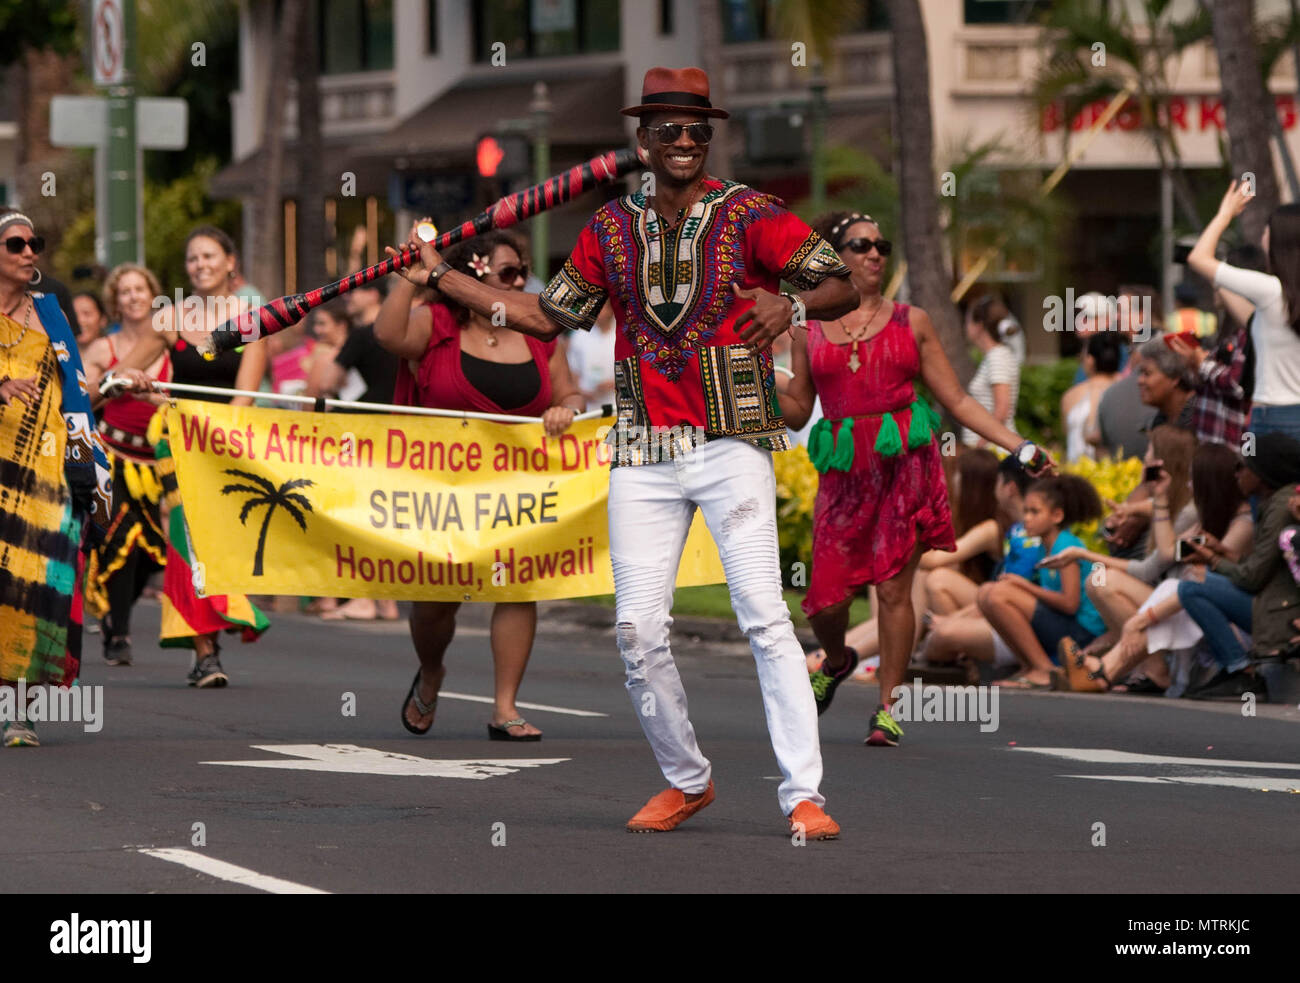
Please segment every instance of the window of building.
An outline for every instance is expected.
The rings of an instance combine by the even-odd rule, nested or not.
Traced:
[[[779,15],[780,0],[721,0],[724,39],[728,44],[767,40],[785,40]],[[860,0],[851,16],[840,21],[835,30],[837,35],[889,29],[884,0]]]
[[[618,50],[620,46],[620,19],[619,0],[484,0],[474,5],[475,57],[477,61],[491,61],[495,45],[502,44],[507,59],[558,56]]]
[[[426,0],[427,41],[426,50],[428,54],[436,54],[438,50],[438,5],[437,0]]]
[[[1051,4],[1042,0],[964,0],[964,20],[966,24],[1016,24],[1030,22],[1049,9]]]
[[[321,74],[337,74],[353,72],[390,70],[394,67],[393,36],[393,0],[318,0],[318,13],[320,29]]]

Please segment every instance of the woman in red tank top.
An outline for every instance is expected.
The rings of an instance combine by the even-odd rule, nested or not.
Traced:
[[[378,343],[401,358],[393,402],[400,404],[541,418],[547,433],[555,436],[566,430],[586,404],[571,375],[565,356],[556,341],[546,342],[492,325],[490,321],[462,308],[436,303],[411,307],[415,289],[424,286],[430,271],[416,265],[403,271],[404,282],[393,286],[373,327]],[[540,730],[523,719],[516,706],[516,696],[528,662],[536,628],[536,602],[495,603],[491,623],[491,643],[497,679],[494,712],[487,729],[494,740],[535,741],[541,738]],[[402,725],[409,731],[423,735],[432,725],[437,695],[445,676],[444,655],[453,633],[459,602],[415,602],[411,617],[411,632],[421,664],[402,706]],[[522,290],[528,273],[516,240],[505,232],[492,232],[448,249],[445,262],[495,288]],[[413,225],[409,241],[419,244]]]
[[[853,672],[859,657],[844,644],[851,600],[864,586],[876,585],[881,661],[878,676],[882,700],[871,722],[866,744],[896,746],[903,733],[889,713],[895,687],[901,685],[915,635],[915,617],[911,602],[912,581],[923,551],[956,549],[938,443],[939,415],[915,392],[913,382],[918,376],[958,422],[1012,452],[1031,448],[962,389],[924,310],[885,300],[881,291],[890,246],[870,216],[841,212],[820,217],[813,225],[836,249],[850,270],[861,301],[857,310],[834,322],[808,322],[806,329],[794,328],[792,376],[779,400],[788,425],[795,430],[806,424],[818,396],[825,416],[809,435],[808,453],[822,474],[814,511],[814,540],[809,589],[802,605],[827,657],[810,676],[820,713],[829,706],[836,686]]]
[[[88,557],[85,587],[86,609],[101,619],[104,657],[109,665],[131,665],[130,616],[150,577],[165,566],[167,542],[160,520],[161,481],[158,476],[154,451],[146,434],[163,396],[125,392],[104,403],[99,429],[112,467],[114,517],[103,542]],[[101,379],[134,349],[139,340],[152,332],[153,299],[162,293],[154,273],[136,264],[122,264],[112,271],[105,282],[104,299],[110,318],[121,321],[121,331],[95,339],[86,351],[85,366],[88,390],[96,393]],[[148,370],[150,375],[163,381],[170,379],[170,359],[165,353]]]

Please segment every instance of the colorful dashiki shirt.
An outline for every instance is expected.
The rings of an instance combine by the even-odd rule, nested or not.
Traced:
[[[667,231],[641,192],[605,204],[584,228],[571,255],[540,297],[543,311],[564,327],[590,330],[607,298],[611,302],[618,326],[615,374],[619,432],[614,464],[647,464],[652,458],[638,451],[637,434],[673,432],[682,434],[671,446],[678,452],[710,439],[733,437],[773,451],[789,447],[775,387],[771,353],[750,354],[735,329],[736,319],[753,305],[734,296],[731,284],[777,292],[782,279],[798,290],[811,289],[828,277],[850,275],[832,246],[785,208],[780,200],[740,184],[707,177],[704,195],[675,228]]]

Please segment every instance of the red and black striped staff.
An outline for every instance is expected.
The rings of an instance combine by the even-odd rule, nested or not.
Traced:
[[[456,243],[493,229],[503,229],[570,200],[601,184],[609,183],[644,165],[636,150],[623,149],[605,153],[537,185],[502,198],[483,212],[435,239],[434,248],[440,251]],[[270,336],[297,323],[313,309],[341,294],[394,272],[418,260],[419,250],[408,245],[386,260],[325,286],[307,292],[281,297],[224,322],[199,349],[206,358]]]

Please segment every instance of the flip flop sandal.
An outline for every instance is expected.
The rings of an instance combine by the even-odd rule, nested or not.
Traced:
[[[421,669],[417,671],[401,710],[401,718],[404,728],[415,735],[424,735],[430,730],[434,721],[430,720],[429,724],[420,729],[409,722],[406,713],[407,706],[413,703],[415,708],[421,717],[434,714],[436,710],[437,698],[436,694],[431,703],[427,705],[421,700],[419,693],[419,686],[421,678]]]
[[[498,725],[489,722],[487,726],[490,739],[498,741],[527,742],[541,741],[542,734],[528,734],[516,736],[509,733],[509,729],[516,726],[524,726],[528,723],[522,718],[517,718]]]

